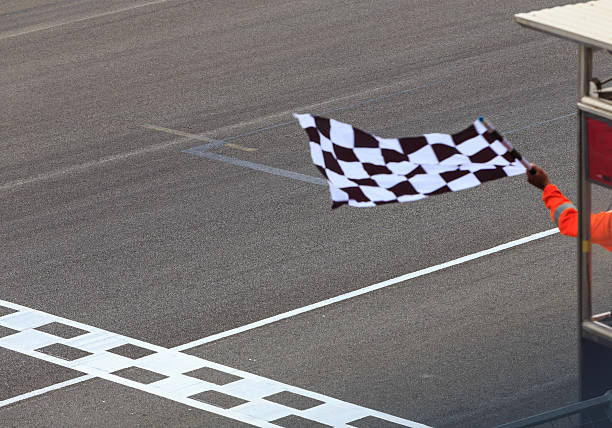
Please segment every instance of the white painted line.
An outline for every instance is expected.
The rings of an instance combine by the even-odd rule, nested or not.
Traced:
[[[80,172],[95,167],[99,167],[107,163],[124,160],[131,157],[164,149],[190,141],[187,137],[149,146],[133,151],[110,156],[76,165],[27,178],[14,180],[5,184],[0,184],[0,191],[9,191],[25,185],[57,178],[62,176]]]
[[[329,184],[325,178],[316,177],[278,168],[272,167],[266,165],[248,161],[223,155],[206,151],[200,151],[193,149],[182,150],[185,153],[193,154],[197,156],[250,169],[300,181],[323,186],[327,186]]]
[[[539,126],[568,118],[576,116],[576,112],[572,113],[571,113],[559,116],[554,118],[539,122],[518,128],[508,131],[503,132],[504,135],[508,135],[526,130]]]
[[[404,80],[391,85],[366,90],[347,96],[332,98],[326,101],[301,107],[296,107],[286,111],[280,112],[225,126],[199,134],[194,138],[192,134],[188,137],[168,141],[128,152],[122,153],[44,173],[31,177],[19,179],[0,185],[0,191],[11,191],[20,187],[31,184],[85,171],[91,168],[99,167],[111,162],[121,161],[131,157],[154,152],[189,142],[195,139],[209,142],[205,145],[187,149],[188,153],[198,154],[204,151],[228,144],[225,140],[216,140],[208,136],[227,133],[238,129],[283,118],[291,119],[285,123],[273,125],[271,127],[283,126],[288,124],[297,123],[291,116],[296,111],[310,111],[342,101],[356,98],[365,94],[370,94],[405,84]],[[433,84],[424,85],[365,100],[332,110],[345,109],[351,106],[355,106],[378,99],[384,99],[390,96],[419,89]],[[227,139],[235,139],[251,133],[256,133],[269,128],[259,128],[249,132],[231,137]],[[144,126],[151,129],[159,128],[154,125],[148,124]]]
[[[75,378],[43,388],[33,391],[29,392],[1,401],[0,402],[0,408],[34,397],[69,386],[74,385],[94,378],[96,377],[89,374]]]
[[[207,132],[212,132],[216,134],[234,134],[241,131],[244,132],[224,139],[226,141],[234,140],[252,134],[279,127],[297,123],[293,116],[294,112],[306,112],[319,111],[322,109],[326,109],[322,114],[330,113],[336,111],[360,105],[366,102],[371,102],[380,99],[384,99],[388,97],[442,83],[442,81],[433,82],[408,89],[395,89],[414,84],[411,79],[397,81],[391,84],[367,89],[348,95],[330,98],[324,101],[310,104],[305,106],[294,106],[287,110],[232,124]],[[349,104],[336,108],[329,108],[335,105],[349,101]],[[244,129],[259,124],[264,125],[256,129],[246,130]],[[366,97],[359,102],[354,99]],[[278,123],[279,119],[284,122]]]
[[[134,156],[154,152],[192,141],[191,136],[146,147],[133,151],[110,156],[80,164],[26,178],[16,180],[0,185],[0,191],[10,191],[20,187],[26,185],[57,178],[62,176],[81,172],[91,168],[98,167],[110,162],[121,161]],[[207,135],[218,134],[283,117],[289,117],[296,111],[306,111],[315,109],[341,100],[354,98],[361,94],[375,92],[392,87],[385,86],[343,97],[333,98],[327,101],[289,110],[218,128],[198,135],[198,139],[208,141]],[[184,152],[199,155],[206,150],[225,145],[231,140],[255,133],[294,123],[295,119],[250,131],[220,140],[213,140],[205,145],[185,150]],[[568,114],[513,130],[505,133],[508,135],[516,132],[573,116],[575,114]],[[397,94],[422,88],[428,86],[425,85],[374,98],[372,100],[384,99]],[[369,99],[328,111],[331,112],[357,106],[370,101]],[[317,176],[311,178],[318,180]]]
[[[72,20],[58,21],[46,24],[39,24],[14,31],[0,33],[0,40],[7,39],[35,32],[42,31],[88,20],[102,17],[136,9],[157,4],[164,3],[171,0],[156,0],[138,4],[110,11],[88,15],[78,18]]]
[[[148,129],[156,131],[170,134],[188,138],[206,142],[209,143],[215,141],[211,138],[210,138],[204,134],[194,134],[181,131],[151,124],[145,124],[141,127]]]
[[[444,83],[441,79],[440,81],[435,81],[419,86],[392,92],[392,93],[365,99],[361,101],[352,103],[345,106],[335,108],[318,113],[320,115],[326,115],[331,113],[343,111],[355,108],[364,105],[384,100],[401,95]],[[297,110],[291,113],[291,118],[287,121],[248,131],[244,133],[225,138],[224,140],[228,141],[263,132],[285,126],[296,124],[296,122],[293,116]],[[298,110],[302,111],[305,109],[300,109]],[[313,109],[307,109],[311,111]]]
[[[0,325],[7,324],[17,331],[0,339],[0,347],[14,351],[61,366],[80,371],[91,377],[97,377],[232,419],[261,427],[276,427],[274,420],[280,415],[295,415],[315,421],[348,428],[351,422],[366,416],[372,416],[404,426],[415,428],[430,428],[421,424],[263,377],[174,350],[155,345],[5,301],[0,300],[0,305],[18,311],[0,317]],[[271,410],[269,402],[264,398],[283,391],[287,391],[323,402],[315,408],[303,410],[277,404]],[[199,394],[209,391],[229,395],[245,401],[242,405],[227,409],[197,400]],[[34,329],[46,323],[57,322],[85,330],[78,336],[67,339]],[[240,379],[223,385],[189,376],[190,372],[204,368],[217,370]],[[42,347],[51,345],[61,348],[68,346],[91,354],[68,360],[44,353]],[[128,343],[153,351],[142,358],[133,359],[110,352],[112,348]],[[144,383],[120,376],[122,369],[131,368],[135,371],[142,369],[154,372],[160,380]]]
[[[215,341],[247,331],[267,325],[311,311],[381,289],[402,282],[435,272],[470,261],[536,240],[555,234],[559,232],[559,228],[554,228],[542,232],[536,233],[526,237],[503,244],[465,256],[446,262],[410,273],[343,294],[309,305],[267,318],[239,327],[222,332],[172,348],[178,351],[182,351]]]
[[[195,134],[173,129],[150,124],[145,124],[141,126],[144,128],[179,136],[201,141],[207,142],[208,144],[198,147],[197,150],[201,151],[216,147],[225,146],[248,152],[256,151],[258,149],[243,146],[221,140],[215,140],[206,136],[205,134]]]

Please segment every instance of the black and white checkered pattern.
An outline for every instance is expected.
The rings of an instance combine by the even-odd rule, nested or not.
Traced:
[[[306,114],[294,114],[300,124],[308,134],[313,162],[328,181],[334,209],[344,204],[359,207],[368,207],[395,202],[407,202],[425,198],[432,195],[462,190],[477,186],[484,182],[525,173],[525,168],[500,140],[499,133],[490,131],[478,120],[464,130],[452,135],[435,133],[417,137],[397,138],[382,138],[335,120]]]
[[[298,423],[310,426],[357,427],[365,419],[377,425],[419,428],[431,428],[421,424],[370,409],[223,365],[186,353],[152,344],[5,301],[0,300],[0,350],[6,349],[145,392],[258,427],[293,426]],[[0,398],[0,407],[7,402]]]

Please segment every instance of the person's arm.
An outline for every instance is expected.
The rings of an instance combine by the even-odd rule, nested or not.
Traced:
[[[528,172],[528,182],[538,188],[542,190],[542,199],[545,205],[550,211],[551,219],[559,228],[561,234],[576,237],[578,230],[578,213],[574,204],[566,197],[562,193],[555,185],[551,183],[546,172],[535,164],[532,164],[534,173]]]
[[[601,245],[612,252],[612,212],[608,211],[595,214],[591,214],[591,242]],[[570,201],[567,207],[565,202],[557,205],[556,209],[551,208],[547,205],[551,211],[551,215],[559,228],[560,232],[564,235],[576,237],[578,233],[578,212]],[[549,185],[545,190],[543,197],[546,203],[546,197],[551,201],[558,201],[559,199],[556,193],[566,200],[567,200],[557,188],[553,185]],[[552,202],[551,206],[556,205]]]
[[[574,204],[566,197],[562,193],[554,184],[547,184],[543,190],[542,199],[545,205],[550,211],[551,218],[563,235],[577,237],[578,227],[578,212]]]
[[[576,237],[578,233],[578,212],[574,204],[554,185],[550,181],[546,173],[542,169],[534,164],[535,174],[528,173],[528,181],[533,185],[543,190],[542,197],[544,203],[550,211],[551,218],[559,228],[561,234],[569,236]],[[609,211],[591,215],[591,239],[593,243],[599,244],[612,251],[612,212]]]

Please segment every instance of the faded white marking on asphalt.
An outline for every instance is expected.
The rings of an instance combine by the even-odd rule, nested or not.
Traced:
[[[218,141],[214,141],[204,145],[184,150],[183,153],[194,154],[200,157],[206,158],[271,174],[319,185],[328,185],[327,180],[321,178],[272,167],[265,165],[213,153],[207,151],[221,145],[231,145],[227,141],[281,127],[294,123],[296,121],[287,121],[254,130]],[[423,87],[418,87],[379,97],[374,98],[332,110],[326,113],[343,110],[365,104],[371,102],[388,98],[395,95],[413,91]],[[564,119],[576,115],[572,113],[529,125],[528,126],[508,131],[507,135],[545,124]]]
[[[377,93],[384,92],[400,87],[404,86],[408,83],[413,83],[409,80],[400,80],[391,84],[363,90],[349,95],[340,96],[331,98],[324,101],[314,103],[304,106],[296,106],[286,110],[247,120],[218,128],[207,132],[207,134],[231,134],[239,130],[263,123],[270,123],[270,125],[257,128],[253,130],[243,131],[243,133],[224,138],[225,142],[249,135],[287,125],[298,123],[293,117],[294,112],[306,112],[317,111],[345,101],[352,100],[361,97],[368,97],[360,101],[356,101],[340,107],[325,110],[319,114],[324,114],[356,107],[369,103],[436,85],[442,83],[442,81],[437,81],[414,87],[403,89],[380,95],[372,95]],[[279,120],[285,120],[280,123],[273,123]]]
[[[325,115],[330,113],[348,110],[364,105],[384,100],[401,95],[441,84],[441,83],[445,82],[441,80],[432,82],[419,86],[401,90],[386,94],[369,98],[343,106],[335,108],[318,113],[320,115]],[[313,106],[309,106],[284,113],[291,116],[291,119],[284,122],[278,123],[264,127],[255,129],[235,136],[225,138],[226,141],[240,138],[273,129],[290,125],[296,123],[295,119],[293,119],[293,115],[297,110],[309,113]],[[306,112],[305,109],[309,109]]]
[[[60,21],[44,24],[39,24],[22,29],[8,32],[0,33],[0,40],[7,39],[35,32],[51,29],[92,19],[98,18],[132,10],[144,7],[167,2],[172,0],[156,0],[138,4],[110,11],[93,14],[71,20]]]
[[[172,349],[182,351],[238,334],[302,314],[311,311],[340,302],[378,290],[419,277],[470,261],[549,236],[559,232],[559,228],[554,228],[542,232],[536,233],[526,237],[503,244],[440,264],[426,268],[359,289],[354,291],[343,294],[309,305],[267,318],[239,327],[219,333],[178,346]]]
[[[192,139],[196,140],[203,141],[210,143],[221,143],[217,146],[225,146],[248,152],[256,151],[258,149],[242,146],[237,144],[231,143],[221,140],[214,140],[210,138],[203,134],[195,134],[189,133],[182,131],[150,124],[146,124],[141,127],[153,130],[170,134],[175,135],[181,136]],[[212,147],[209,143],[208,145],[200,146],[199,147],[201,150],[205,147]]]
[[[53,391],[89,380],[95,378],[95,376],[90,374],[78,377],[62,382],[55,384],[36,390],[32,391],[7,399],[0,401],[0,408],[31,398]]]
[[[30,177],[16,180],[0,185],[0,191],[10,191],[22,186],[52,179],[65,175],[82,172],[90,168],[98,167],[110,162],[119,161],[135,156],[153,152],[189,142],[195,138],[191,135],[187,137],[157,144],[133,151],[103,158]],[[333,98],[326,101],[292,109],[214,129],[197,135],[197,139],[208,142],[207,144],[189,149],[189,153],[197,154],[206,150],[226,145],[228,141],[216,140],[209,136],[213,134],[221,134],[248,126],[284,117],[289,118],[296,111],[311,110],[343,100],[355,98],[360,95],[379,91],[400,84],[396,84],[372,89],[347,96]],[[433,85],[429,84],[404,90],[398,92],[363,100],[338,109],[344,109],[354,106],[358,106],[379,99],[384,99],[395,94],[407,92]],[[269,128],[260,128],[248,133],[259,132]],[[154,130],[154,125],[144,125]],[[228,140],[238,138],[238,136],[228,137]],[[289,123],[298,123],[292,119]],[[317,178],[311,177],[312,179],[317,180]]]
[[[0,191],[10,191],[22,186],[52,179],[65,175],[82,172],[90,168],[98,167],[110,162],[119,161],[135,156],[153,152],[186,143],[192,140],[191,136],[150,146],[130,152],[115,155],[77,165],[72,166],[27,178],[19,179],[0,185]],[[262,117],[218,128],[210,131],[205,134],[197,134],[200,140],[209,141],[207,134],[214,134],[223,133],[229,130],[267,121],[285,116],[290,116],[293,112],[310,110],[344,99],[355,98],[355,94],[350,96],[335,98],[331,100]],[[255,133],[297,122],[293,120],[261,128],[221,140],[210,139],[209,143],[202,146],[194,147],[185,151],[196,155],[207,150],[227,144],[226,140],[230,140]],[[525,127],[509,131],[508,134],[573,116],[575,114],[570,114],[529,125]],[[359,106],[371,100],[366,100],[352,104],[347,107],[341,107],[330,111],[345,109],[352,106]],[[319,178],[305,176],[310,178],[302,181],[315,182]],[[424,86],[405,90],[399,92],[405,92],[424,87]],[[388,96],[384,95],[373,99],[384,99]],[[371,90],[376,91],[381,88]],[[234,159],[231,163],[239,159]],[[262,168],[254,168],[260,170]]]
[[[177,139],[153,145],[137,150],[110,156],[81,164],[72,166],[27,178],[16,180],[0,185],[0,191],[7,191],[15,189],[25,185],[57,178],[66,175],[80,172],[93,167],[98,167],[107,163],[124,160],[132,157],[161,150],[190,141],[189,139]]]
[[[185,153],[194,154],[200,157],[206,158],[258,171],[270,174],[292,179],[318,185],[327,186],[327,180],[322,178],[316,177],[295,172],[248,161],[206,151],[200,151],[195,149],[189,149],[182,151]]]
[[[540,126],[544,124],[550,123],[572,117],[576,116],[576,113],[570,113],[565,115],[557,116],[557,117],[540,122],[533,124],[528,125],[523,127],[504,132],[504,135],[508,135],[519,132],[527,130],[534,127]]]
[[[198,140],[206,142],[212,142],[215,141],[204,134],[194,134],[185,132],[178,130],[168,128],[150,124],[145,124],[141,126],[144,128],[153,130],[170,134],[185,137],[191,139]]]
[[[17,311],[0,317],[0,326],[15,329],[15,333],[0,338],[0,347],[14,351],[58,365],[86,373],[90,378],[97,377],[235,420],[262,427],[276,427],[274,420],[293,415],[331,426],[350,427],[349,423],[368,416],[377,418],[404,426],[416,428],[429,428],[424,425],[266,378],[171,349],[165,348],[9,302],[0,300],[0,305]],[[268,401],[264,398],[285,391],[320,401],[315,407],[302,410]],[[198,395],[208,390],[238,398],[245,402],[229,409],[222,408],[198,400]],[[215,370],[236,377],[234,381],[221,385],[189,375],[189,372],[203,368]],[[35,329],[53,322],[67,325],[85,331],[74,337],[64,338]],[[111,351],[128,343],[148,351],[148,355],[133,359]],[[141,382],[137,379],[121,376],[123,368],[137,373],[140,368],[156,374],[157,380],[146,379]],[[71,385],[83,381],[82,377],[72,380]],[[67,352],[63,358],[55,355],[61,355],[62,350]],[[57,384],[56,389],[61,388],[63,384]]]

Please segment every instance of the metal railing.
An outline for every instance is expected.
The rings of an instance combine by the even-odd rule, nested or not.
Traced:
[[[612,389],[601,396],[565,406],[557,409],[497,426],[493,428],[523,428],[539,426],[544,426],[556,428],[603,428],[612,427]]]

